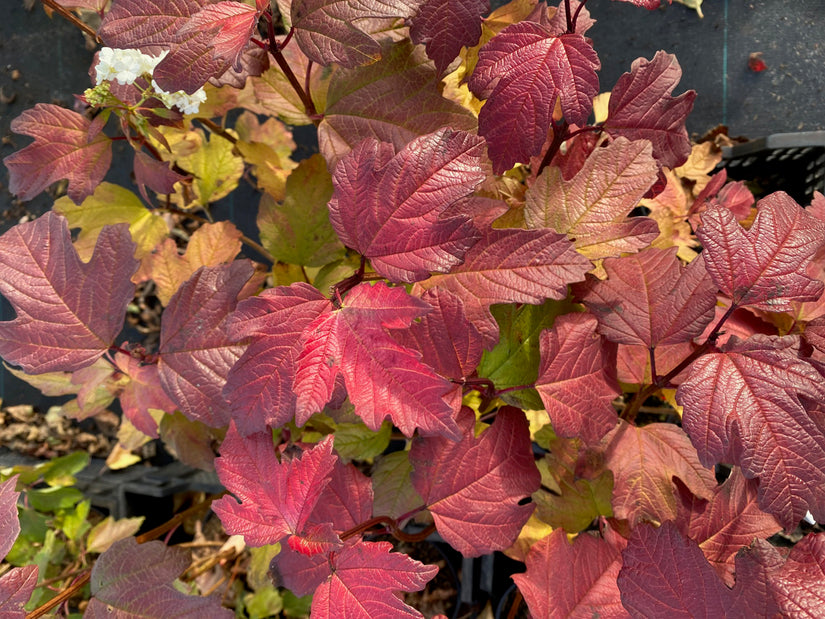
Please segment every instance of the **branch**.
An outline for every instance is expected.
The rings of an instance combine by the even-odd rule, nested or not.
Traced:
[[[103,45],[103,41],[98,35],[96,31],[88,25],[83,22],[66,8],[58,4],[53,0],[41,0],[42,4],[54,11],[58,13],[94,40],[99,45]]]

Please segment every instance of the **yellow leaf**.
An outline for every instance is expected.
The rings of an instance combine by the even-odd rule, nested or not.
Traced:
[[[116,520],[110,515],[91,529],[87,538],[87,552],[96,553],[101,553],[108,549],[113,543],[137,533],[144,520],[144,517],[123,518]]]
[[[243,159],[234,153],[234,148],[232,142],[214,133],[206,139],[200,132],[191,131],[183,135],[173,134],[175,141],[170,140],[173,158],[177,165],[193,175],[192,190],[193,195],[188,195],[180,183],[176,183],[176,189],[181,188],[172,197],[174,203],[183,209],[198,206],[205,206],[224,197],[236,188],[244,170]],[[193,150],[192,148],[199,140],[201,144]]]
[[[524,562],[528,552],[534,544],[552,533],[553,528],[542,521],[533,513],[523,527],[516,540],[513,545],[503,551],[505,555],[515,560]]]
[[[151,252],[168,234],[168,225],[162,217],[148,210],[137,196],[132,192],[115,184],[103,182],[95,189],[94,193],[78,205],[65,196],[55,201],[53,209],[67,218],[70,228],[80,228],[80,232],[74,244],[82,260],[87,261],[91,258],[99,233],[105,225],[127,223],[133,240],[136,244],[135,258],[140,259]]]
[[[716,168],[717,164],[721,162],[722,156],[721,150],[717,145],[712,142],[703,142],[692,147],[691,153],[688,159],[682,166],[678,167],[673,170],[678,177],[693,181],[692,193],[692,197],[695,198],[710,180],[709,174]]]
[[[704,17],[702,12],[701,7],[703,0],[676,0],[676,2],[680,3],[691,9],[695,10],[700,18]]]

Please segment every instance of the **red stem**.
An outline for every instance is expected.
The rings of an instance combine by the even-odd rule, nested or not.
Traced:
[[[563,143],[568,137],[569,124],[565,121],[563,121],[559,124],[553,126],[553,140],[547,150],[536,172],[536,177],[540,174],[542,170],[548,166]]]

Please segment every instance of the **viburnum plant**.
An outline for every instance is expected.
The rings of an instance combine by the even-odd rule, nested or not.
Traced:
[[[820,616],[825,600],[825,537],[808,522],[825,521],[825,197],[804,208],[782,192],[755,199],[744,185],[710,173],[721,158],[713,140],[692,146],[684,126],[696,93],[671,94],[682,75],[675,57],[664,52],[636,60],[616,84],[600,85],[586,1],[564,0],[555,8],[533,0],[515,0],[490,14],[487,0],[223,0],[114,0],[94,35],[103,43],[90,72],[94,85],[79,98],[83,112],[41,103],[14,120],[11,128],[35,141],[6,159],[11,190],[25,201],[64,178],[68,192],[40,219],[16,226],[0,238],[0,290],[16,310],[16,319],[0,324],[0,356],[49,392],[77,393],[73,414],[86,418],[120,398],[125,435],[163,439],[182,461],[214,468],[229,493],[211,504],[226,530],[253,547],[272,547],[271,578],[298,595],[313,594],[311,617],[421,617],[399,593],[421,590],[438,572],[375,538],[421,539],[434,532],[467,558],[502,550],[527,566],[513,578],[533,616]],[[138,547],[130,536],[102,554],[92,570],[88,616],[233,616],[216,597],[185,596],[171,584],[183,568],[159,540]],[[257,213],[258,244],[229,222],[211,222],[210,206],[252,177],[262,193]],[[158,349],[117,339],[136,289],[153,291],[163,306]],[[36,581],[36,568],[18,566],[0,578],[0,610],[19,617]],[[116,138],[134,147],[134,178],[140,195],[104,181]],[[295,163],[289,125],[315,125],[321,153]],[[16,522],[11,480],[0,487],[3,521]],[[790,550],[766,541],[782,529],[799,539]],[[0,539],[0,556],[9,551],[18,529],[6,526]],[[192,234],[169,226],[183,217],[203,223]],[[245,243],[266,266],[238,257]],[[63,7],[89,9],[89,1],[60,0]],[[659,0],[628,0],[653,9]]]

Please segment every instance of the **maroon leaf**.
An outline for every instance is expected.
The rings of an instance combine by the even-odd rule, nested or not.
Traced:
[[[487,141],[496,174],[501,174],[518,162],[525,162],[540,152],[552,123],[552,116],[557,100],[561,101],[562,112],[567,123],[580,124],[586,121],[599,86],[596,71],[601,67],[598,58],[589,42],[581,34],[563,34],[555,37],[548,28],[534,22],[524,21],[507,27],[480,49],[478,63],[468,83],[470,89],[478,98],[487,100],[479,115],[479,132]]]
[[[406,617],[423,618],[421,614],[404,603],[398,595],[398,591],[419,591],[438,573],[438,566],[426,566],[402,553],[391,553],[392,545],[387,542],[362,542],[346,546],[330,560],[331,574],[327,580],[320,585],[313,596],[311,615],[313,619],[334,619],[342,616],[351,619],[372,619],[382,617],[402,618]]]
[[[682,617],[689,619],[696,617],[728,617],[733,595],[716,575],[695,542],[682,536],[673,522],[666,522],[658,529],[648,524],[642,524],[634,529],[622,554],[623,565],[617,579],[623,605],[634,617]]]
[[[734,557],[743,546],[749,546],[755,538],[765,539],[781,530],[781,526],[775,519],[758,508],[757,503],[758,480],[745,478],[736,466],[727,480],[721,485],[714,489],[712,498],[708,501],[696,497],[677,480],[678,495],[680,500],[676,522],[683,534],[698,543],[708,561],[728,586],[734,585]]]
[[[0,323],[0,354],[8,362],[22,367],[27,373],[36,374],[53,371],[74,371],[90,365],[107,351],[122,328],[127,304],[132,299],[135,287],[129,280],[139,265],[133,256],[135,248],[126,224],[104,227],[98,237],[93,256],[88,263],[82,262],[72,244],[66,219],[51,211],[36,220],[16,226],[0,237],[0,291],[13,306],[17,315],[14,320]]]
[[[412,436],[416,428],[427,435],[444,435],[456,440],[460,435],[453,417],[453,409],[442,398],[450,389],[450,383],[435,374],[431,368],[420,361],[420,352],[398,345],[385,328],[404,328],[430,309],[426,303],[408,295],[402,288],[390,288],[380,281],[373,286],[361,284],[349,292],[340,309],[322,314],[307,327],[302,351],[297,360],[294,390],[297,395],[296,416],[309,415],[320,410],[332,395],[335,377],[340,373],[357,414],[371,430],[377,430],[388,415],[406,436]]]
[[[296,396],[292,389],[295,372],[295,362],[301,350],[301,337],[304,329],[323,312],[331,308],[331,303],[315,289],[305,283],[296,283],[291,286],[265,290],[261,295],[243,300],[227,321],[228,334],[234,340],[248,342],[248,347],[229,372],[223,395],[229,402],[233,419],[239,432],[243,435],[264,431],[267,426],[280,427],[289,421],[295,413]],[[310,416],[302,413],[296,419],[297,425],[304,425]]]
[[[795,545],[785,560],[779,550],[766,542],[759,540],[751,548],[744,551],[736,560],[737,586],[750,585],[747,589],[756,588],[756,595],[747,596],[759,600],[760,586],[764,586],[767,591],[765,608],[751,602],[750,607],[757,611],[749,616],[775,616],[779,614],[783,616],[815,619],[820,616],[825,605],[825,534],[807,535]],[[751,574],[755,570],[761,578],[755,582]],[[745,573],[744,566],[750,569]],[[764,579],[764,583],[758,581]]]
[[[482,15],[490,10],[490,0],[425,0],[421,5],[410,26],[410,38],[416,44],[425,44],[428,57],[433,60],[439,73],[443,74],[449,65],[458,55],[462,47],[471,47],[477,44],[481,35]]]
[[[464,303],[467,316],[484,338],[485,349],[492,347],[498,339],[498,326],[489,310],[491,304],[509,302],[539,304],[547,298],[560,300],[567,296],[567,284],[582,280],[593,265],[574,249],[572,243],[562,235],[550,230],[491,229],[466,254],[464,263],[448,274],[436,275],[416,284],[414,291],[421,291],[434,287],[440,287],[456,294]]]
[[[200,30],[209,33],[211,39],[209,44],[213,51],[213,57],[230,62],[237,71],[241,70],[241,55],[248,44],[257,24],[258,13],[254,7],[232,0],[226,0],[205,6],[191,17],[177,32],[177,36],[185,35]]]
[[[232,63],[224,58],[216,57],[211,43],[213,36],[208,32],[200,30],[194,30],[184,34],[176,35],[175,40],[169,52],[157,66],[153,72],[153,76],[160,87],[168,92],[174,92],[181,90],[191,95],[212,78],[216,78],[224,74],[230,67]]]
[[[28,615],[25,606],[29,601],[38,579],[38,565],[28,565],[22,567],[12,568],[0,577],[0,615],[5,619],[23,619]]]
[[[603,281],[589,275],[586,284],[576,287],[576,293],[599,321],[599,332],[612,341],[623,344],[642,345],[648,348],[685,342],[701,335],[706,325],[713,319],[717,288],[706,271],[701,255],[685,268],[676,256],[677,247],[664,249],[652,248],[636,254],[620,258],[607,258],[603,264],[609,278]]]
[[[578,15],[575,27],[575,33],[583,35],[588,30],[596,23],[596,20],[591,18],[590,14],[587,8],[581,6],[583,3],[578,0],[560,0],[559,4],[555,12],[548,21],[547,25],[553,33],[558,35],[567,32],[567,7],[569,6],[571,12],[571,16]]]
[[[613,471],[614,477],[613,506],[614,514],[617,518],[630,520],[632,524],[645,520],[662,522],[675,519],[677,512],[676,492],[672,479],[677,477],[697,496],[704,499],[710,499],[716,483],[712,470],[705,468],[700,462],[695,450],[681,428],[672,424],[654,423],[639,428],[622,421],[614,432],[606,439],[605,466]]]
[[[235,615],[231,610],[221,607],[220,595],[205,597],[187,595],[177,590],[173,583],[190,564],[189,554],[182,549],[169,547],[157,540],[138,545],[134,537],[127,537],[115,543],[97,559],[90,578],[92,596],[84,615],[92,619],[142,617],[177,617],[191,619],[207,617],[218,619],[229,619]]]
[[[597,323],[593,316],[585,314],[562,315],[555,321],[553,329],[543,331],[540,338],[541,360],[538,377],[535,386],[550,417],[556,435],[567,438],[580,437],[588,444],[595,444],[616,425],[618,417],[611,403],[620,392],[614,378],[608,375],[608,368],[615,367],[615,363],[603,341],[595,332]]]
[[[328,437],[294,459],[283,453],[280,462],[276,458],[270,431],[242,437],[232,424],[221,447],[221,455],[215,462],[215,467],[222,484],[241,501],[226,495],[212,505],[228,533],[243,535],[246,543],[252,547],[276,543],[291,535],[302,537],[311,514],[331,476],[337,457],[332,450],[332,438]]]
[[[297,42],[304,53],[313,61],[323,66],[335,63],[350,68],[374,62],[381,57],[381,46],[369,31],[369,25],[377,19],[386,18],[411,18],[418,3],[407,0],[293,0],[291,7],[291,20]]]
[[[23,200],[30,200],[60,179],[68,179],[68,197],[78,204],[93,193],[95,188],[103,179],[111,164],[111,140],[99,130],[91,132],[91,121],[76,112],[50,104],[39,103],[33,108],[26,110],[11,122],[10,128],[13,132],[34,137],[35,141],[24,148],[4,158],[3,162],[9,172],[9,191]]]
[[[747,477],[759,477],[759,504],[762,510],[774,515],[785,528],[794,528],[809,509],[817,521],[825,521],[825,497],[821,491],[825,481],[825,434],[821,425],[806,410],[805,401],[822,402],[825,398],[825,385],[821,374],[797,354],[798,338],[789,336],[778,339],[755,334],[745,343],[735,338],[719,353],[705,354],[691,365],[688,377],[679,387],[675,398],[684,408],[683,423],[704,464],[711,465],[720,461],[739,464]]]
[[[628,617],[627,613],[622,606],[616,579],[621,567],[621,543],[623,539],[614,534],[619,547],[587,532],[579,534],[571,544],[564,529],[555,529],[553,533],[537,542],[530,550],[526,559],[526,572],[512,577],[525,599],[533,617],[539,618],[560,617],[597,617],[608,619]]]
[[[206,0],[117,0],[101,22],[99,34],[106,46],[118,49],[127,49],[136,48],[145,53],[156,56],[169,49],[176,40],[176,33],[184,24],[206,4]]]
[[[790,301],[815,301],[823,292],[823,283],[806,274],[806,268],[825,239],[825,224],[809,214],[784,192],[776,192],[759,201],[757,217],[748,231],[737,222],[733,212],[721,205],[702,213],[702,224],[696,233],[703,245],[707,269],[717,286],[738,305],[746,305],[772,312],[793,310]]]
[[[541,479],[532,455],[528,424],[522,411],[511,406],[498,410],[495,423],[477,438],[474,433],[476,417],[467,407],[460,412],[458,422],[463,436],[459,443],[444,437],[415,439],[410,452],[410,460],[414,468],[412,482],[433,516],[439,534],[454,548],[467,557],[479,556],[511,545],[534,509],[534,504],[521,504],[522,500],[538,490]]]
[[[167,393],[187,417],[213,427],[220,427],[229,424],[229,404],[222,394],[228,372],[244,352],[244,346],[233,342],[228,333],[227,322],[235,308],[239,294],[254,272],[249,261],[236,261],[229,264],[212,267],[202,267],[178,289],[165,310],[161,330],[159,351],[160,355],[159,370],[162,384]]]
[[[12,547],[21,530],[18,517],[17,502],[20,493],[16,491],[16,482],[19,475],[14,475],[0,484],[0,519],[4,524],[0,531],[0,561],[4,558]]]
[[[145,201],[150,202],[145,189],[147,187],[160,194],[170,194],[174,192],[174,184],[190,178],[173,171],[170,167],[170,163],[158,160],[140,151],[135,151],[134,166],[135,181],[138,186]]]
[[[641,58],[634,61],[629,72],[622,75],[612,90],[608,105],[608,117],[603,127],[612,137],[624,136],[632,140],[647,139],[653,143],[653,155],[661,165],[670,168],[678,167],[686,161],[691,151],[691,143],[685,127],[685,119],[692,109],[696,93],[690,90],[675,98],[669,95],[681,79],[682,72],[676,57],[659,50],[651,61]]]
[[[363,139],[372,138],[393,144],[397,152],[416,136],[428,134],[448,125],[454,130],[474,131],[477,126],[476,118],[469,110],[442,96],[439,76],[423,50],[406,40],[393,45],[388,41],[383,44],[381,61],[352,69],[337,68],[329,80],[324,117],[318,128],[319,147],[332,170],[341,158]]]
[[[530,228],[548,227],[568,235],[573,241],[578,251],[592,259],[638,251],[654,240],[660,234],[655,220],[644,217],[627,217],[655,180],[657,166],[651,155],[650,145],[645,141],[631,142],[621,137],[607,147],[596,149],[590,154],[579,172],[569,181],[563,180],[560,169],[547,167],[526,194],[525,219]]]
[[[462,300],[446,289],[434,288],[425,292],[421,298],[434,309],[422,317],[420,321],[413,323],[407,332],[414,343],[408,347],[421,351],[423,361],[432,367],[442,376],[459,381],[474,373],[481,359],[482,351],[481,337],[478,331],[467,319]]]
[[[362,142],[338,163],[333,176],[334,193],[329,205],[331,222],[343,243],[369,258],[374,269],[387,278],[410,283],[428,277],[430,271],[446,272],[461,262],[466,251],[479,237],[469,216],[439,217],[447,207],[471,194],[485,177],[480,166],[482,140],[465,132],[446,129],[415,139],[394,156],[393,145],[369,139]]]

